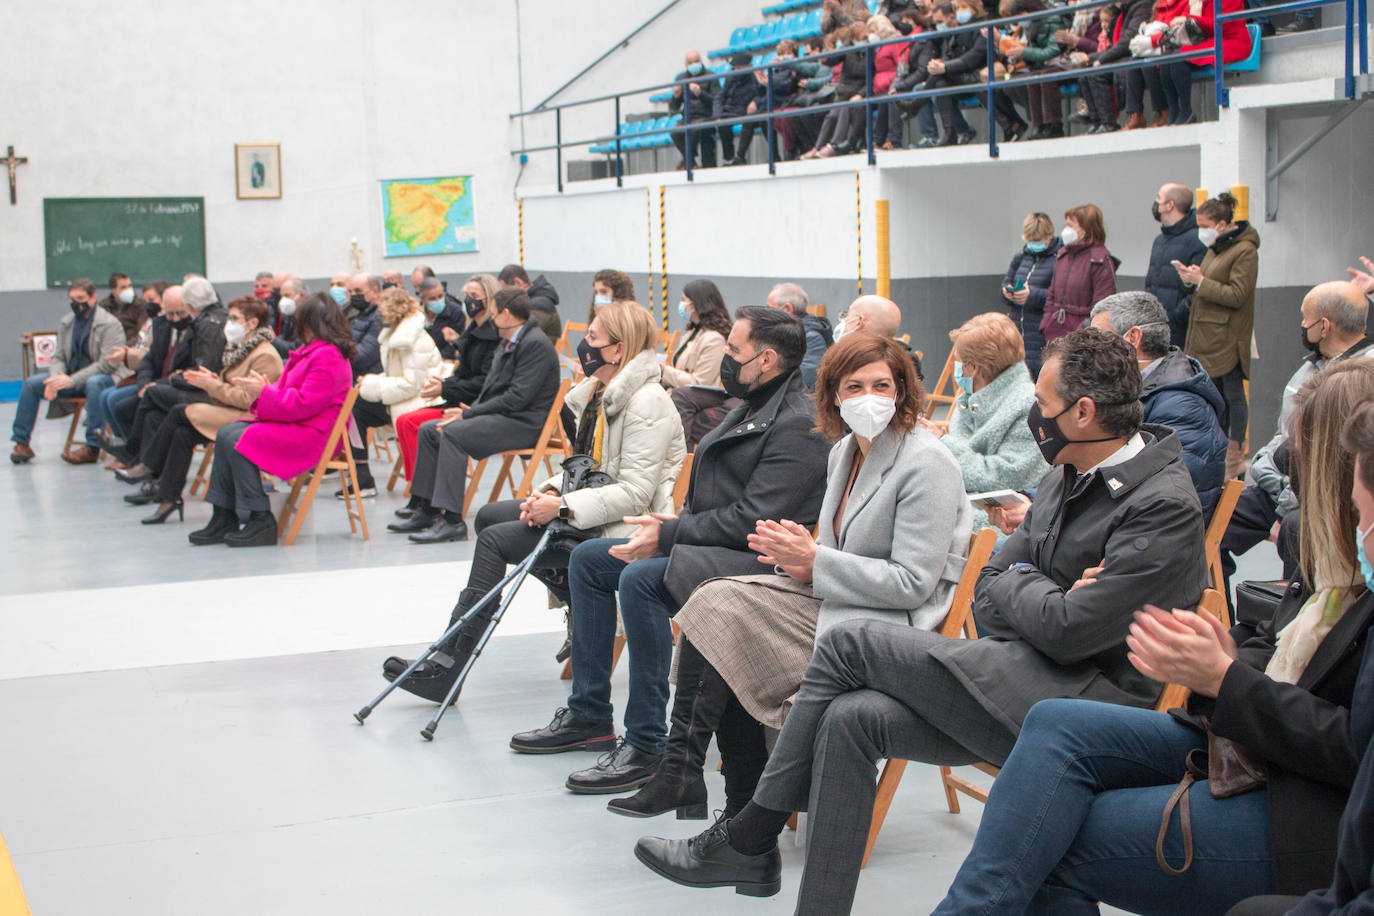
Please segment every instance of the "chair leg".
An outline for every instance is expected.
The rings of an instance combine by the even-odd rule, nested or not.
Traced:
[[[466,518],[469,513],[471,503],[475,497],[476,489],[484,472],[489,459],[485,458],[475,461],[475,465],[470,472],[463,505],[463,514]],[[469,457],[469,461],[474,460]]]
[[[322,464],[317,466],[314,472],[309,478],[309,484],[302,499],[296,506],[292,523],[283,542],[283,546],[291,546],[294,542],[312,505],[323,476],[324,466]],[[293,495],[297,489],[293,484]]]
[[[344,452],[347,464],[348,479],[345,486],[345,503],[349,513],[350,529],[355,534],[360,527],[365,541],[370,540],[356,471],[356,464],[350,448],[345,447]],[[354,526],[353,509],[348,506],[348,497],[350,493],[356,508],[358,526]]]
[[[939,770],[942,786],[946,799],[948,811],[952,814],[959,814],[961,810],[957,792],[951,782],[952,776],[951,767],[941,766]]]
[[[278,521],[278,538],[282,537],[292,517],[297,511],[297,507],[300,491],[309,475],[302,473],[291,480],[291,489],[283,505]]]
[[[398,455],[392,469],[387,488],[387,492],[393,492],[398,481],[402,476],[404,469],[404,465],[403,458]]]
[[[888,759],[877,784],[877,791],[870,829],[861,868],[866,867],[869,858],[907,764],[905,759]]]
[[[71,448],[76,436],[84,409],[84,399],[76,407],[73,413],[64,451],[69,451]]]
[[[508,482],[512,481],[511,472],[511,467],[515,457],[513,453],[507,453],[502,456],[502,464],[496,481],[489,495],[489,502],[495,502],[500,495],[502,487]],[[514,486],[511,482],[513,498],[520,499],[519,495],[514,493]]]

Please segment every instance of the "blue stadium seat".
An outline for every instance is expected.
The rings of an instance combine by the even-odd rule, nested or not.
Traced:
[[[671,100],[672,96],[672,90],[670,89],[649,95],[649,102],[656,104],[665,104]]]
[[[1261,38],[1259,25],[1247,24],[1252,44],[1251,51],[1245,59],[1224,65],[1224,69],[1226,73],[1253,72],[1259,69],[1261,49]],[[1194,70],[1194,78],[1214,78],[1215,74],[1214,67],[1207,66]]]
[[[708,53],[708,58],[718,58],[728,56],[735,51],[744,40],[748,27],[741,26],[733,30],[727,47],[720,49],[714,50]]]

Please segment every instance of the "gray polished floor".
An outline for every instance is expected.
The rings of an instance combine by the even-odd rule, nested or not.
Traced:
[[[100,646],[82,646],[93,614],[124,622],[152,658],[188,658],[174,613],[216,596],[223,627],[234,629],[235,578],[243,582],[243,618],[259,628],[289,631],[318,603],[348,614],[384,617],[406,603],[428,571],[470,556],[470,544],[419,549],[379,530],[398,498],[384,496],[367,505],[375,526],[371,542],[350,536],[340,507],[322,499],[295,547],[244,551],[190,548],[183,535],[209,515],[202,503],[192,503],[185,523],[145,528],[119,498],[127,491],[97,467],[70,468],[59,462],[60,424],[40,422],[33,465],[0,469],[0,508],[8,538],[0,559],[0,633],[59,628],[27,652],[51,642],[71,664],[45,676],[17,676],[0,664],[5,753],[0,754],[0,825],[35,914],[46,916],[181,914],[375,914],[379,912],[784,913],[792,910],[803,852],[790,835],[784,839],[784,892],[769,901],[679,888],[653,876],[632,857],[633,841],[645,832],[684,837],[704,825],[665,818],[641,821],[609,815],[602,799],[573,796],[562,787],[567,773],[594,761],[590,754],[524,757],[506,748],[511,732],[543,724],[567,694],[551,657],[562,638],[557,632],[523,632],[494,639],[433,744],[418,736],[433,707],[396,694],[360,728],[350,714],[380,688],[379,664],[396,646],[285,654],[264,634],[259,658],[240,650],[191,665],[100,661]],[[925,913],[939,900],[975,833],[981,806],[969,801],[960,816],[947,814],[934,769],[912,765],[907,772],[859,890],[856,913]],[[386,600],[338,586],[340,577],[359,568],[374,569]],[[272,582],[298,583],[302,575],[319,584],[304,597],[272,607]],[[1245,558],[1241,577],[1270,575],[1273,551]],[[140,614],[139,597],[173,604],[171,621]],[[426,595],[422,619],[446,617],[445,601]],[[724,803],[713,756],[707,770],[713,805]],[[625,665],[613,683],[616,705],[624,704]],[[0,404],[0,423],[8,423],[14,406]],[[64,646],[95,650],[95,661]]]

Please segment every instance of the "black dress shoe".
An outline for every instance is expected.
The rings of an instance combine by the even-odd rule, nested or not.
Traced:
[[[445,658],[434,656],[420,664],[410,676],[399,685],[400,689],[431,702],[441,704],[460,672],[460,668],[450,660],[445,664]],[[389,681],[395,681],[409,666],[410,662],[393,656],[384,665],[384,677]],[[403,663],[398,670],[394,670],[396,661]],[[457,694],[453,700],[456,705]]]
[[[277,542],[277,520],[271,511],[254,511],[239,531],[227,534],[223,542],[230,547],[245,547],[274,546]]]
[[[135,493],[124,495],[123,500],[130,505],[143,506],[158,501],[157,492],[157,484],[151,480],[146,480]]]
[[[109,434],[105,429],[94,431],[93,436],[99,444],[101,449],[111,454],[115,454],[119,452],[123,452],[126,442],[123,438],[117,437]]]
[[[781,863],[779,849],[775,846],[767,852],[756,855],[744,855],[731,848],[728,841],[728,821],[720,821],[699,835],[685,840],[643,837],[636,843],[635,854],[640,861],[657,874],[683,886],[692,887],[734,887],[737,894],[759,897],[773,896],[780,891]]]
[[[411,533],[424,531],[432,527],[441,516],[435,513],[415,510],[412,515],[401,522],[387,524],[387,530],[398,533]]]
[[[410,535],[409,540],[414,543],[421,544],[427,544],[463,541],[468,538],[468,529],[465,521],[461,519],[451,522],[441,516],[431,527],[424,531],[416,533]]]
[[[405,506],[395,511],[395,517],[402,520],[408,520],[415,516],[418,511],[416,508],[409,506]]]
[[[237,516],[233,511],[214,506],[210,522],[206,527],[190,533],[187,538],[191,544],[198,546],[223,543],[227,535],[237,532],[239,528]]]
[[[117,469],[114,472],[115,477],[122,482],[129,484],[139,484],[153,477],[152,471],[145,466],[139,464],[127,470]]]
[[[616,743],[613,723],[591,723],[579,718],[568,708],[560,707],[549,724],[542,728],[513,735],[509,746],[518,752],[532,754],[549,754],[580,750],[602,751]]]
[[[599,758],[596,766],[571,773],[566,782],[566,787],[576,794],[613,794],[636,789],[652,779],[656,769],[662,761],[662,755],[644,752],[621,738],[613,750]]]

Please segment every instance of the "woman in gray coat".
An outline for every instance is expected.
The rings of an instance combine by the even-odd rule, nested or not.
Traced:
[[[729,816],[749,800],[767,759],[763,727],[780,728],[812,653],[817,632],[854,617],[896,621],[927,629],[937,628],[946,614],[966,556],[972,516],[957,463],[933,435],[917,424],[926,399],[908,353],[893,339],[858,332],[831,346],[821,363],[815,389],[818,429],[833,441],[817,536],[789,519],[759,520],[749,545],[774,573],[707,580],[695,590],[676,618],[682,632],[667,751],[653,779],[634,796],[609,802],[610,811],[645,818],[677,808],[679,818],[705,818],[708,804],[701,766],[714,733],[722,755]]]

